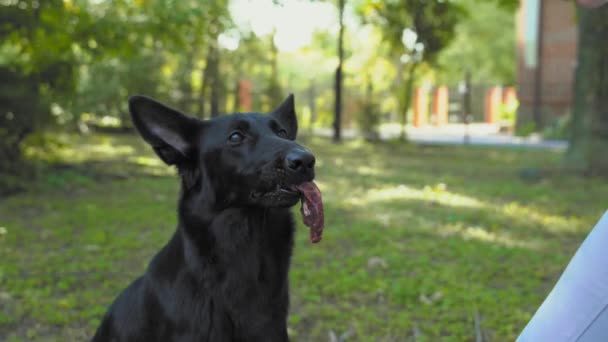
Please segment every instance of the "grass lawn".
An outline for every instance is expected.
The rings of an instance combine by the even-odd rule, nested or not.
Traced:
[[[327,227],[321,244],[310,245],[307,228],[299,224],[291,274],[291,312],[288,326],[293,341],[326,341],[330,330],[339,335],[349,331],[355,335],[348,341],[475,341],[475,317],[486,341],[513,341],[537,308],[584,237],[608,206],[608,182],[604,179],[585,179],[556,172],[561,155],[551,151],[470,147],[423,147],[389,144],[370,145],[354,141],[337,146],[316,138],[305,142],[318,157],[318,182],[324,195]],[[162,165],[135,136],[96,136],[76,139],[75,143],[54,154],[56,159],[75,162],[53,167],[28,191],[0,200],[0,226],[7,230],[0,238],[0,341],[81,341],[90,337],[108,305],[122,289],[143,272],[151,256],[168,240],[177,225],[175,209],[178,183],[172,170]],[[519,177],[521,168],[541,166],[548,174],[533,182]]]

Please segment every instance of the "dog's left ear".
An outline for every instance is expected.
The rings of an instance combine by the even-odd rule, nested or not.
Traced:
[[[270,114],[287,130],[287,138],[291,140],[295,140],[297,133],[298,127],[294,104],[294,97],[292,93]]]

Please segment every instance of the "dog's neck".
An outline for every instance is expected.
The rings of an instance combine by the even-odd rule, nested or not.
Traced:
[[[196,180],[188,179],[188,173],[180,172],[182,180],[180,198],[178,206],[178,233],[186,260],[195,260],[194,267],[199,267],[217,262],[217,256],[238,258],[249,257],[246,252],[252,252],[248,246],[258,243],[269,235],[274,227],[269,227],[269,223],[276,224],[275,216],[283,218],[289,217],[291,223],[291,215],[288,208],[236,207],[230,205],[226,198],[216,195],[215,190],[206,176],[206,171],[197,171]]]
[[[288,208],[234,207],[222,208],[215,205],[211,201],[199,202],[196,207],[189,205],[187,200],[181,199],[179,210],[179,225],[178,232],[184,241],[184,252],[190,256],[196,256],[196,258],[186,258],[186,260],[198,260],[202,263],[213,262],[219,253],[223,256],[247,257],[246,253],[248,246],[265,239],[267,234],[271,234],[272,227],[268,226],[273,222],[272,217],[278,215],[285,217],[290,215]]]
[[[190,207],[186,204],[180,205],[179,216],[179,227],[189,238],[202,243],[201,247],[207,247],[206,244],[213,242],[217,234],[226,235],[238,234],[244,231],[252,230],[249,234],[260,232],[264,232],[268,222],[267,217],[278,213],[289,212],[288,208],[237,207],[218,208],[210,204],[206,203],[194,208]]]

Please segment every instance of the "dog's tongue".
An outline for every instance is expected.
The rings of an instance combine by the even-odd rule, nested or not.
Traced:
[[[310,239],[312,243],[318,243],[321,239],[324,226],[324,218],[322,198],[320,191],[314,182],[305,182],[295,187],[301,194],[301,212],[303,216],[303,220],[304,224],[310,227]]]

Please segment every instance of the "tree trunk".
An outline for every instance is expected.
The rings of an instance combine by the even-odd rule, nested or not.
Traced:
[[[266,103],[263,110],[272,110],[276,105],[282,101],[283,97],[283,93],[279,79],[278,58],[278,49],[274,42],[274,38],[276,35],[276,31],[273,32],[270,38],[270,61],[269,59],[270,67],[270,72],[268,85],[266,89]]]
[[[219,52],[217,46],[217,40],[212,43],[212,55],[210,59],[210,77],[211,75],[210,84],[211,88],[210,101],[210,114],[212,118],[218,116],[219,112],[219,107],[221,92],[221,84],[219,72]]]
[[[401,103],[400,92],[401,88],[404,82],[404,74],[405,64],[401,62],[398,57],[395,63],[396,67],[396,76],[391,85],[391,91],[395,93],[397,97],[398,101],[396,111],[395,109],[396,114],[391,114],[390,120],[397,121],[400,115],[402,102]]]
[[[310,123],[309,128],[312,133],[317,117],[316,102],[316,93],[315,84],[314,80],[311,80],[308,93],[309,100],[310,114],[311,114],[310,119]]]
[[[195,62],[194,61],[196,54],[196,47],[193,47],[187,54],[185,58],[185,62],[183,66],[182,70],[180,70],[181,78],[179,81],[179,85],[182,95],[179,104],[179,108],[188,112],[191,112],[192,108],[192,101],[194,97],[191,78],[190,76],[193,70]]]
[[[413,88],[413,84],[415,79],[415,74],[417,67],[419,63],[413,61],[410,66],[404,89],[404,96],[402,112],[401,124],[400,141],[407,141],[407,134],[406,130],[408,115],[408,111],[411,105],[411,101]]]
[[[578,61],[575,74],[574,91],[574,99],[572,111],[572,128],[569,148],[566,158],[566,162],[568,166],[595,174],[608,175],[608,46],[605,41],[608,36],[608,4],[596,9],[586,9],[578,5],[579,38],[578,43]]]
[[[205,67],[202,73],[201,77],[202,77],[200,90],[198,102],[199,105],[198,114],[200,118],[205,118],[206,110],[205,112],[206,98],[207,100],[206,92],[208,87],[210,75],[210,67],[212,55],[212,46],[209,46],[206,58]]]
[[[211,27],[212,31],[208,46],[205,67],[202,73],[201,87],[198,102],[199,106],[198,110],[198,114],[201,118],[205,118],[206,114],[206,102],[210,103],[211,118],[218,114],[219,104],[219,95],[220,89],[218,88],[220,83],[219,76],[219,60],[218,39],[216,24],[212,24]],[[211,86],[211,94],[207,97],[207,89]]]
[[[338,55],[339,61],[335,75],[335,114],[333,126],[334,128],[334,133],[333,138],[334,142],[341,142],[342,97],[342,72],[344,55],[343,46],[344,24],[343,19],[345,0],[338,0],[339,6],[339,26],[338,49]]]

